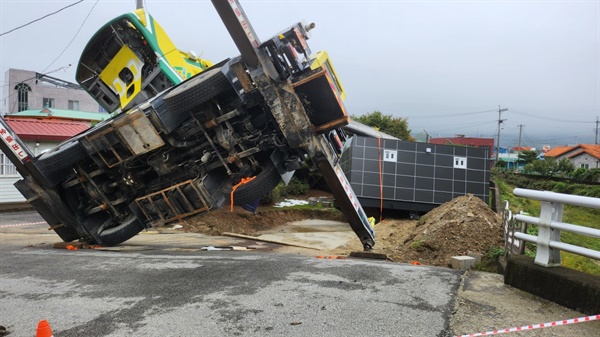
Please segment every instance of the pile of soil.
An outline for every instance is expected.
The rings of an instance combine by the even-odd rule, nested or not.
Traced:
[[[415,261],[422,264],[449,267],[451,256],[465,255],[469,252],[483,255],[490,248],[504,246],[502,223],[502,218],[494,212],[480,199],[473,195],[469,194],[454,199],[434,209],[425,215],[417,222],[408,223],[404,222],[399,223],[392,221],[388,224],[386,219],[376,229],[378,236],[378,249],[387,254],[392,261],[411,263]]]
[[[342,213],[334,209],[293,209],[271,210],[259,210],[255,213],[250,212],[236,206],[232,212],[229,207],[224,207],[199,216],[189,218],[178,223],[183,226],[182,230],[186,232],[202,233],[209,235],[221,235],[225,232],[230,232],[247,235],[254,235],[259,232],[264,231],[282,226],[290,222],[307,219],[319,219],[346,222],[346,218]]]
[[[438,207],[421,217],[419,221],[415,220],[387,218],[376,225],[376,244],[373,252],[386,254],[390,260],[397,262],[411,263],[415,261],[421,264],[448,267],[452,256],[465,255],[469,252],[483,254],[492,247],[503,246],[502,218],[495,213],[478,197],[469,194],[450,201]],[[232,232],[253,236],[265,231],[279,227],[293,221],[308,219],[332,220],[346,222],[346,218],[341,212],[334,209],[290,209],[274,210],[270,208],[258,211],[254,214],[236,207],[232,213],[228,206],[181,222],[184,231],[215,235],[220,235],[224,232]],[[357,238],[347,245],[324,254],[348,254],[352,251],[361,251],[363,247]],[[320,191],[311,191],[297,199],[307,199],[312,196],[332,196]]]

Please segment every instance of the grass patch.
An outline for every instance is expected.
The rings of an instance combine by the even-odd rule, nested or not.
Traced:
[[[516,197],[512,192],[515,187],[500,179],[502,177],[495,177],[496,183],[500,191],[501,199],[509,201],[509,207],[514,215],[522,210],[532,216],[539,217],[541,206],[539,201]],[[563,217],[562,222],[593,228],[600,229],[600,210],[570,205],[564,205]],[[598,261],[585,257],[561,251],[562,266],[566,267],[594,275],[600,276],[600,265]],[[586,248],[600,251],[600,240],[596,238],[564,231],[561,231],[561,241],[567,243]],[[535,244],[527,243],[525,255],[534,257],[536,248]],[[528,225],[528,234],[537,235],[538,230],[537,226],[532,225]]]
[[[561,252],[561,258],[563,266],[583,272],[589,274],[600,276],[600,265],[598,261],[578,255],[565,252]]]
[[[482,257],[481,262],[477,264],[474,268],[475,270],[496,273],[498,272],[498,258],[505,255],[505,248],[503,247],[493,246],[495,247],[490,247]]]
[[[410,244],[410,248],[418,252],[421,252],[425,250],[425,242],[424,240],[420,240],[418,241],[413,242]]]

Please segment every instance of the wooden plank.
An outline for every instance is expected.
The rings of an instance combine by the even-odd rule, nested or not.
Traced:
[[[252,240],[273,243],[297,247],[310,249],[321,250],[321,248],[308,245],[304,245],[295,243],[269,239],[263,239],[263,238],[246,235],[234,233],[226,232],[222,233],[223,236],[227,236]]]
[[[364,258],[375,259],[387,260],[387,255],[385,254],[379,253],[367,252],[361,251],[363,252],[356,251],[354,251],[350,253],[350,257]]]

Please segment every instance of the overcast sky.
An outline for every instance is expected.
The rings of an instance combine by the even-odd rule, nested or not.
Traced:
[[[502,116],[501,146],[517,146],[520,123],[524,125],[522,141],[523,146],[594,143],[595,120],[600,114],[600,1],[404,1],[240,0],[259,37],[264,40],[299,20],[317,23],[309,43],[313,51],[327,50],[347,91],[346,107],[352,115],[361,115],[375,110],[398,117],[406,117],[414,134],[426,131],[434,137],[461,134],[468,136],[496,137],[499,107],[508,109]],[[3,73],[10,68],[25,69],[40,72],[53,72],[51,76],[74,82],[75,71],[81,50],[95,31],[112,18],[135,9],[135,0],[87,0],[52,16],[0,37],[0,66],[2,85],[6,85]],[[180,49],[196,51],[198,55],[216,62],[239,54],[209,0],[166,1],[145,0],[145,7],[165,29]],[[0,0],[0,34],[57,10],[77,0],[57,1]]]

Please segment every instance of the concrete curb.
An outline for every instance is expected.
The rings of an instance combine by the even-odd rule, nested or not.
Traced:
[[[545,267],[535,264],[533,258],[519,255],[510,255],[507,260],[506,269],[504,276],[504,283],[566,307],[575,310],[588,314],[598,314],[600,311],[600,278],[568,268],[560,267]]]

